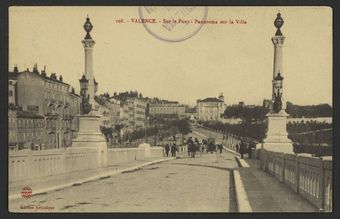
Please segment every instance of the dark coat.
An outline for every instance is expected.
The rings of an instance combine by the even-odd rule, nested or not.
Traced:
[[[241,142],[240,145],[239,149],[239,153],[243,154],[246,153],[247,147],[247,145],[243,142]]]

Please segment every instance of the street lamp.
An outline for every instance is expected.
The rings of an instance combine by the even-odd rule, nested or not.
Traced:
[[[81,79],[78,81],[80,82],[81,94],[85,95],[83,94],[85,94],[85,90],[87,90],[88,80],[88,78],[87,80],[84,74]]]
[[[88,89],[88,78],[87,80],[84,74],[80,80],[79,79],[81,89],[80,93],[82,97],[81,108],[81,113],[84,114],[88,114],[91,110],[91,105],[89,103],[89,95],[85,95],[87,94],[86,90]]]
[[[281,111],[282,107],[282,92],[283,78],[279,72],[276,77],[275,77],[273,81],[274,89],[274,93],[273,91],[274,97],[273,95],[274,101],[273,109],[275,113],[279,113]]]

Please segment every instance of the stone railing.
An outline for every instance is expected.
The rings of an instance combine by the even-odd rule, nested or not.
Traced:
[[[11,182],[49,176],[54,175],[75,171],[90,169],[98,167],[97,164],[97,152],[94,150],[88,150],[84,149],[72,150],[63,149],[59,150],[45,150],[41,151],[25,150],[19,151],[9,152],[9,159],[8,163],[9,167],[9,182]]]
[[[326,211],[328,212],[332,211],[332,158],[328,157],[321,157],[323,158],[313,157],[308,154],[302,154],[298,155],[267,151],[263,149],[258,149],[257,157],[260,161],[260,168],[275,177],[308,200],[322,211]]]
[[[9,183],[40,178],[77,171],[81,171],[105,167],[119,163],[145,159],[151,157],[163,157],[163,148],[159,147],[151,147],[147,145],[146,147],[130,148],[125,148],[107,149],[103,154],[98,152],[98,150],[89,148],[71,148],[63,149],[34,151],[32,150],[9,151],[8,161],[9,169]]]

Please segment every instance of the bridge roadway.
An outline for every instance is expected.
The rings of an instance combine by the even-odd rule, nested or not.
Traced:
[[[178,159],[148,166],[138,170],[83,184],[48,193],[35,196],[28,199],[21,199],[10,202],[10,211],[21,212],[30,212],[34,211],[43,212],[142,212],[236,212],[236,204],[232,173],[232,168],[237,168],[237,164],[233,155],[225,151],[221,154],[197,154],[197,158],[188,158],[186,154]],[[27,206],[50,207],[53,209],[46,209],[32,210]]]

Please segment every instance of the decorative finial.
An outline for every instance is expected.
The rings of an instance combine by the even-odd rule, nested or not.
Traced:
[[[283,25],[284,24],[284,20],[282,19],[281,14],[282,13],[278,12],[277,16],[274,22],[274,26],[278,29],[277,30],[275,35],[278,36],[282,36],[282,33],[280,29]]]
[[[87,33],[85,37],[85,39],[92,39],[90,35],[90,33],[93,28],[93,26],[91,22],[90,23],[90,19],[87,15],[86,21],[83,26],[84,28],[84,29]]]

